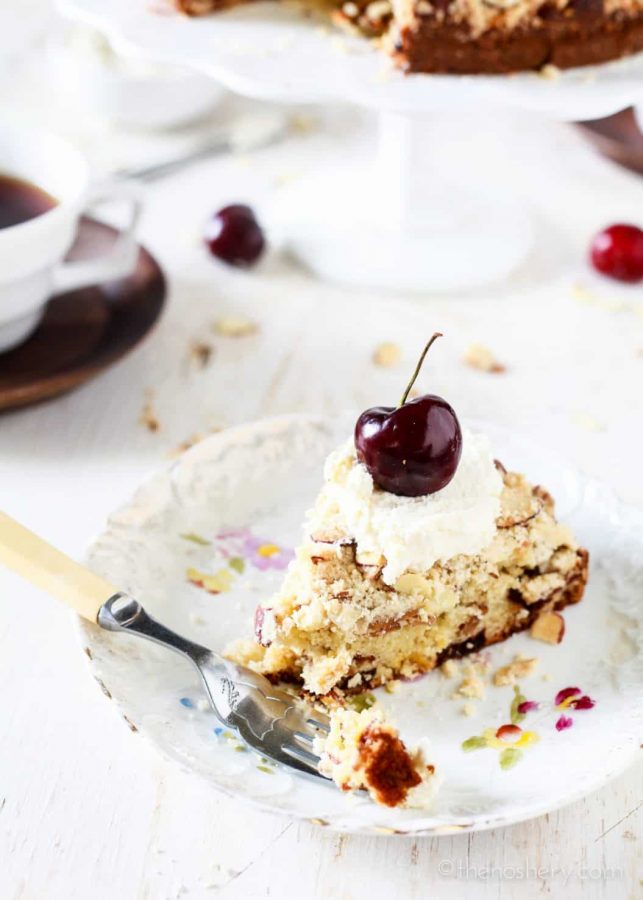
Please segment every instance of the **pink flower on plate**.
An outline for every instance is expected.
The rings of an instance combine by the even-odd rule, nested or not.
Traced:
[[[285,569],[294,556],[293,551],[265,538],[255,536],[249,528],[240,528],[220,532],[216,537],[217,549],[224,558],[237,562],[244,561],[263,571],[271,569]]]
[[[284,570],[294,557],[294,552],[290,549],[270,541],[255,536],[249,533],[245,541],[242,554],[252,566],[263,571],[271,569]]]
[[[560,690],[556,695],[554,701],[555,708],[559,710],[575,710],[579,711],[592,709],[595,705],[595,701],[587,695],[583,694],[580,688],[572,686]],[[555,725],[556,731],[561,731],[569,729],[573,724],[573,719],[563,712],[556,721]]]
[[[224,558],[238,557],[243,555],[246,542],[251,535],[250,529],[245,528],[232,529],[218,533],[215,538],[217,549]]]
[[[587,695],[583,695],[581,689],[577,687],[569,687],[559,691],[556,695],[554,703],[557,708],[565,709],[570,708],[581,710],[592,709],[595,705],[595,701]]]
[[[574,699],[570,705],[573,708],[577,710],[585,710],[593,708],[595,705],[595,701],[587,695],[580,696],[580,698]]]
[[[555,727],[557,731],[562,731],[572,727],[573,723],[573,718],[563,715],[561,715],[555,723]]]
[[[576,687],[569,687],[562,689],[556,694],[554,702],[556,706],[560,706],[575,696],[581,694],[580,688]]]

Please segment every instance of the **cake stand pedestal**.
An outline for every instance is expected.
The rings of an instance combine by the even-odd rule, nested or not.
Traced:
[[[471,181],[484,182],[484,171],[475,179],[467,172],[468,187],[462,185],[459,172],[444,164],[438,166],[433,159],[433,147],[444,131],[442,122],[417,115],[387,112],[379,114],[377,151],[371,165],[351,166],[336,163],[329,171],[280,192],[279,202],[267,210],[266,218],[274,233],[296,258],[323,279],[348,285],[411,292],[442,291],[472,288],[503,279],[525,259],[533,240],[529,213],[500,194],[499,186],[492,186],[495,196],[476,190]]]
[[[211,75],[233,91],[255,98],[287,103],[343,102],[369,108],[379,114],[379,146],[373,162],[352,172],[343,164],[341,145],[330,171],[280,194],[266,214],[268,223],[298,259],[321,277],[344,284],[413,291],[437,291],[467,289],[503,279],[525,259],[532,242],[530,215],[503,196],[503,183],[488,184],[484,173],[463,187],[462,171],[434,168],[432,150],[442,138],[437,127],[441,113],[482,109],[529,110],[565,121],[598,118],[643,101],[643,54],[628,60],[563,73],[553,81],[529,72],[512,77],[476,76],[407,76],[391,71],[389,62],[364,39],[331,35],[301,12],[277,3],[257,3],[200,19],[154,14],[147,4],[133,4],[128,0],[58,0],[63,13],[102,29],[120,51],[187,65]]]

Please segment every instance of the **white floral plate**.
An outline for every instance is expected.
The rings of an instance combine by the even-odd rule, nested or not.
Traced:
[[[464,698],[452,698],[458,682],[435,672],[390,694],[377,691],[410,742],[429,737],[432,757],[443,777],[442,787],[432,810],[388,810],[359,797],[343,794],[329,783],[312,781],[276,768],[239,745],[204,706],[197,678],[183,659],[134,637],[110,634],[82,621],[79,631],[94,674],[131,726],[170,757],[219,788],[268,809],[350,832],[443,833],[481,829],[518,822],[564,805],[603,785],[634,760],[640,743],[643,702],[643,663],[639,627],[643,587],[643,513],[620,505],[606,488],[589,481],[503,430],[469,422],[490,434],[496,454],[509,467],[524,471],[555,494],[559,513],[591,553],[591,578],[583,603],[565,612],[566,634],[561,645],[551,646],[521,635],[481,653],[488,666],[486,697],[472,702],[474,715],[463,715]],[[110,518],[106,531],[89,549],[90,566],[139,598],[154,616],[193,639],[219,650],[232,638],[250,634],[254,606],[277,587],[301,531],[302,518],[320,484],[322,462],[327,452],[350,432],[351,420],[291,416],[240,427],[206,439],[139,490],[129,504]],[[511,687],[493,687],[490,675],[518,653],[539,658],[535,673],[519,683],[520,695]],[[495,737],[499,726],[514,724],[503,741]]]

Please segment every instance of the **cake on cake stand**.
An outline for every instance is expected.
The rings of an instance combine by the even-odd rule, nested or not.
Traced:
[[[329,171],[280,197],[273,210],[267,210],[267,224],[305,265],[322,278],[344,284],[420,292],[472,288],[502,280],[525,260],[533,241],[529,212],[503,194],[503,184],[487,184],[482,171],[478,176],[479,189],[460,186],[462,172],[432,169],[432,145],[440,139],[439,116],[473,109],[532,111],[559,120],[595,119],[643,102],[643,54],[608,64],[556,73],[552,79],[532,72],[509,76],[468,76],[402,75],[367,40],[333,31],[319,19],[277,2],[256,3],[197,20],[167,13],[169,8],[124,0],[58,0],[62,13],[102,30],[119,51],[190,66],[212,76],[233,91],[248,97],[286,103],[344,102],[379,113],[379,139],[372,166],[355,171],[342,164],[341,146]]]

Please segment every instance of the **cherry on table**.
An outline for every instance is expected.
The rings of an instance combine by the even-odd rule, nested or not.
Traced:
[[[265,237],[252,209],[246,205],[234,204],[221,209],[211,217],[206,226],[204,237],[205,242],[212,255],[231,265],[238,267],[248,267],[257,261],[265,249]]]
[[[462,449],[462,437],[460,425],[454,410],[443,398],[430,393],[407,403],[408,395],[416,379],[428,350],[440,334],[436,332],[426,346],[398,407],[372,407],[363,412],[357,421],[355,429],[355,444],[358,459],[364,464],[378,486],[391,493],[404,496],[421,496],[435,493],[443,488],[452,480],[460,460]]]
[[[643,230],[636,226],[627,224],[615,224],[598,233],[593,239],[590,250],[590,258],[595,269],[601,273],[618,280],[630,283],[635,283],[643,280]]]

